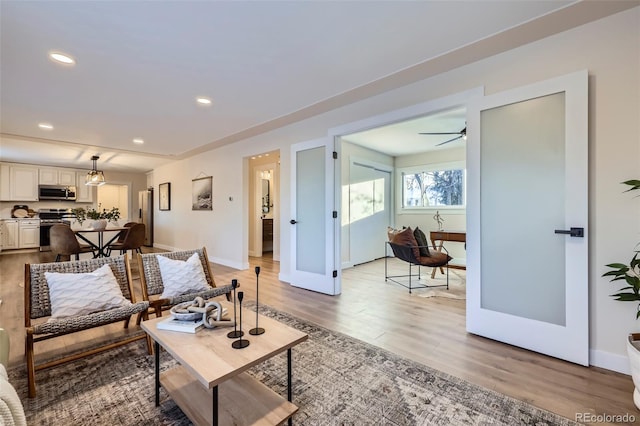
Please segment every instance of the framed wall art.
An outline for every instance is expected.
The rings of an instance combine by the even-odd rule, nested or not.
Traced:
[[[170,181],[166,183],[159,184],[159,210],[163,211],[167,211],[171,209],[171,195],[170,191],[171,187]]]
[[[212,210],[212,176],[198,178],[192,180],[192,210]]]

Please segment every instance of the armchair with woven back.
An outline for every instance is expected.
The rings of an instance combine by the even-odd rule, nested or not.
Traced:
[[[71,361],[145,338],[149,354],[153,353],[150,338],[138,327],[142,318],[147,319],[149,312],[161,317],[163,310],[182,302],[192,300],[199,296],[207,299],[223,295],[230,299],[231,285],[216,288],[205,247],[199,249],[147,254],[137,254],[138,271],[140,275],[142,301],[136,301],[132,284],[132,275],[128,257],[124,255],[83,260],[25,265],[25,300],[26,358],[28,378],[28,395],[33,398],[36,394],[35,375],[37,371]],[[93,343],[81,352],[64,353],[63,357],[36,363],[35,343],[73,333],[120,322],[124,325],[122,336],[97,346]],[[129,330],[130,319],[137,314],[136,330]]]
[[[35,375],[37,371],[88,356],[145,338],[146,334],[139,328],[132,330],[128,328],[132,316],[146,317],[149,302],[136,300],[132,286],[131,271],[126,255],[73,261],[36,264],[25,264],[24,288],[25,324],[25,346],[28,382],[28,397],[36,396]],[[98,344],[94,342],[80,352],[71,352],[64,350],[61,358],[40,360],[36,363],[35,343],[114,323],[122,323],[124,330],[116,336],[117,340],[111,340]],[[147,351],[152,352],[148,341]],[[86,342],[80,341],[80,347]]]
[[[143,299],[150,301],[149,313],[158,317],[162,316],[162,311],[169,309],[174,305],[200,297],[207,299],[223,295],[229,300],[231,299],[232,285],[217,287],[211,269],[206,249],[203,247],[198,249],[156,253],[137,254],[137,260],[142,290]]]

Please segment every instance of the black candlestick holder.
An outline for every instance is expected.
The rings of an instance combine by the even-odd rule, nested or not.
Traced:
[[[232,279],[233,296],[234,302],[234,319],[233,317],[234,325],[234,331],[229,332],[227,335],[228,338],[236,338],[241,337],[244,333],[240,330],[237,329],[236,303],[236,289],[238,285],[238,283],[237,279]]]
[[[239,310],[240,315],[239,316],[239,339],[232,343],[232,347],[236,349],[241,349],[249,346],[250,342],[246,339],[242,339],[243,334],[242,329],[242,308],[243,292],[238,292]]]
[[[256,327],[250,330],[249,329],[249,334],[254,335],[260,335],[264,333],[265,329],[258,326],[258,322],[259,298],[258,279],[260,271],[260,266],[256,266],[255,268],[256,278]]]

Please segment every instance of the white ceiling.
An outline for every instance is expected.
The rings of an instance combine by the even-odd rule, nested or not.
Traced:
[[[567,6],[571,1],[225,1],[101,1],[6,1],[0,1],[0,132],[2,136],[0,160],[90,168],[90,155],[100,154],[99,168],[146,171],[168,161],[238,140],[251,131],[259,133],[280,117],[279,123],[295,112],[312,111],[314,106],[406,69]],[[48,52],[58,50],[73,56],[77,62],[73,67],[59,65],[48,59]],[[199,94],[212,98],[213,106],[200,108],[194,100]],[[413,130],[434,131],[435,123],[422,123]],[[38,123],[50,122],[55,128],[47,132],[38,128]],[[144,146],[133,145],[132,138],[144,138]],[[460,122],[454,124],[452,132],[461,130]]]
[[[428,116],[405,121],[369,130],[351,134],[342,137],[343,140],[392,156],[398,156],[429,151],[464,147],[466,141],[462,138],[440,145],[441,143],[449,141],[460,135],[423,135],[419,133],[438,133],[459,132],[466,127],[466,108],[457,108],[432,114]]]

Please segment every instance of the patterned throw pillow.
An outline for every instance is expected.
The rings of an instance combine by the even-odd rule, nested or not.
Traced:
[[[428,241],[423,231],[418,228],[420,227],[416,227],[414,231],[414,236],[417,242],[420,247],[419,249],[421,257],[427,257],[431,256],[429,250]]]
[[[45,272],[45,278],[49,287],[52,315],[49,321],[68,317],[84,315],[125,306],[132,304],[123,295],[115,277],[109,265],[106,264],[91,273],[69,273]]]
[[[156,256],[158,262],[164,289],[161,298],[168,298],[190,293],[194,293],[211,289],[207,281],[198,253],[194,253],[187,261],[175,260],[159,255]]]

